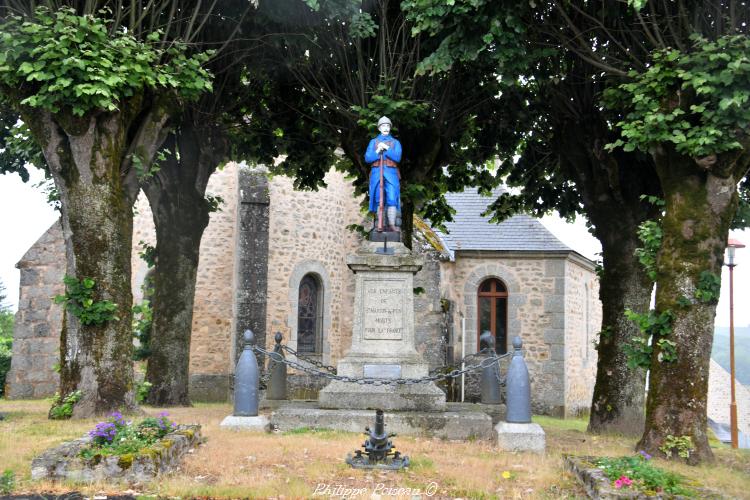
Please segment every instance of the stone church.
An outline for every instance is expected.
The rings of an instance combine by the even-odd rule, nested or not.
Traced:
[[[243,330],[251,328],[260,342],[271,348],[276,331],[302,356],[333,366],[347,351],[351,343],[355,280],[345,261],[361,244],[361,237],[346,226],[362,223],[364,217],[350,181],[334,170],[326,176],[327,187],[317,192],[295,192],[291,179],[268,175],[265,170],[231,163],[212,177],[207,191],[224,199],[221,211],[213,214],[202,241],[196,291],[190,362],[191,399],[198,400],[229,400],[233,369]],[[413,248],[426,262],[415,276],[415,343],[432,370],[451,364],[476,351],[480,331],[492,331],[499,354],[510,350],[513,336],[521,336],[531,379],[534,412],[568,417],[589,410],[597,361],[594,343],[602,319],[594,263],[561,243],[536,219],[520,214],[496,226],[480,215],[495,198],[479,196],[475,188],[446,196],[457,213],[445,233],[433,230],[424,221],[416,220]],[[62,290],[64,244],[59,224],[53,225],[17,263],[22,275],[12,362],[6,393],[11,398],[43,397],[54,394],[62,312],[50,299]],[[137,254],[141,240],[154,245],[153,222],[144,196],[136,204],[133,271],[134,301],[140,301],[140,286],[148,270]],[[294,396],[314,398],[326,381],[303,374],[290,377]]]

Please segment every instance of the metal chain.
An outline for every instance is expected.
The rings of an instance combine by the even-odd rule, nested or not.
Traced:
[[[376,378],[359,378],[339,375],[309,367],[297,362],[284,358],[277,353],[256,346],[253,349],[257,352],[267,355],[276,362],[280,362],[311,375],[333,380],[351,383],[356,383],[360,385],[409,385],[421,383],[434,382],[451,378],[455,378],[469,372],[487,367],[493,363],[497,364],[501,358],[508,356],[510,354],[487,356],[481,362],[468,366],[462,370],[455,369],[448,373],[436,375],[432,375],[420,378],[396,378],[392,379]]]
[[[444,372],[448,369],[452,370],[459,369],[462,363],[465,363],[469,360],[476,358],[483,357],[488,354],[488,349],[486,348],[476,353],[467,355],[463,358],[457,362],[453,363],[453,364],[435,368],[430,371],[430,375],[436,374],[441,371]]]
[[[288,353],[305,362],[329,372],[329,373],[336,374],[338,369],[330,365],[326,365],[319,361],[312,359],[306,357],[287,345],[281,345],[281,348]]]

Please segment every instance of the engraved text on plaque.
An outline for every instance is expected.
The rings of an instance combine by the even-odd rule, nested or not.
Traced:
[[[364,338],[371,340],[401,340],[403,335],[403,304],[404,300],[402,287],[403,281],[399,280],[364,280]]]

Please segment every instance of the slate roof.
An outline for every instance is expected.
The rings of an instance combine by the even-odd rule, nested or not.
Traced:
[[[501,188],[494,189],[492,197],[481,196],[476,188],[468,188],[463,192],[446,194],[447,203],[456,210],[453,221],[445,224],[450,233],[437,232],[449,250],[452,258],[455,252],[464,250],[570,252],[574,251],[559,240],[536,219],[527,215],[516,215],[498,224],[490,224],[490,217],[481,215],[496,198],[505,191]]]

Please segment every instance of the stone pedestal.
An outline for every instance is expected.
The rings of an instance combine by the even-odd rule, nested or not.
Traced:
[[[353,377],[388,378],[420,378],[428,375],[429,366],[415,349],[414,330],[413,276],[421,267],[423,262],[421,258],[413,256],[401,242],[386,244],[391,254],[377,253],[384,248],[382,243],[365,242],[356,254],[347,257],[348,267],[356,274],[356,281],[352,343],[350,351],[338,364],[338,374]],[[319,403],[322,408],[439,411],[445,410],[445,395],[433,382],[408,385],[371,385],[333,381],[319,393]]]
[[[251,416],[237,416],[229,415],[221,422],[220,427],[236,430],[266,432],[270,430],[270,423],[267,417],[263,415]]]
[[[529,451],[539,453],[544,453],[546,444],[545,434],[543,429],[538,424],[532,423],[517,423],[499,422],[495,427],[497,438],[498,448],[504,451]]]

